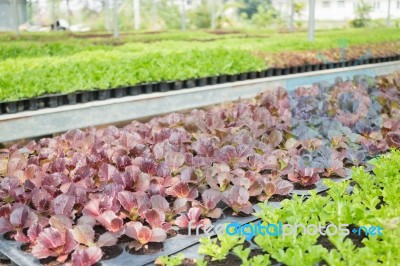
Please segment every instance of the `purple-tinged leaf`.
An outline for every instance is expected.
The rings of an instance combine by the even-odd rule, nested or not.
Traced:
[[[95,218],[98,222],[99,222],[108,230],[112,232],[116,232],[120,231],[123,227],[123,222],[121,218],[117,216],[116,215],[113,211],[105,211],[100,215]]]
[[[55,214],[58,214],[71,215],[72,209],[74,207],[75,203],[75,197],[69,195],[63,194],[62,194],[58,196],[52,201],[52,208]]]
[[[208,228],[211,224],[211,222],[208,218],[201,219],[201,215],[202,211],[201,208],[195,207],[194,207],[189,210],[187,214],[183,214],[180,216],[175,220],[175,224],[181,228],[187,228],[189,227],[195,229],[200,226],[203,230],[203,231]]]
[[[56,229],[61,232],[64,232],[70,229],[72,229],[72,225],[73,223],[72,219],[64,215],[53,215],[49,220],[49,224],[50,224],[52,228]]]
[[[78,245],[74,240],[70,231],[61,232],[56,229],[50,227],[43,230],[39,235],[37,239],[37,243],[33,247],[31,252],[36,258],[40,259],[50,257],[57,257],[57,261],[64,262],[67,258],[69,253],[71,253]]]
[[[37,216],[29,207],[25,206],[20,206],[12,211],[10,215],[10,223],[15,227],[22,229],[30,227],[30,226],[38,221],[38,217]]]
[[[299,183],[303,186],[309,186],[313,185],[320,180],[320,177],[316,169],[312,168],[304,168],[288,174],[288,179],[293,182],[298,183]]]
[[[91,246],[91,247],[76,250],[72,255],[72,262],[73,266],[90,266],[95,264],[101,259],[103,254],[100,248],[95,246]]]
[[[90,246],[94,244],[94,239],[95,233],[93,229],[90,225],[84,224],[82,225],[77,225],[72,231],[72,233],[74,240],[81,244],[88,246]]]
[[[223,200],[226,204],[232,208],[235,213],[244,212],[242,213],[250,214],[253,210],[251,203],[249,201],[249,193],[247,189],[243,187],[239,186],[233,186],[230,190],[225,192],[224,195]]]

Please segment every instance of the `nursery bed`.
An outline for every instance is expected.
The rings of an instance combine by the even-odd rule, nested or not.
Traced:
[[[134,121],[122,128],[112,126],[100,129],[89,128],[84,131],[74,129],[60,136],[29,143],[24,147],[16,145],[0,151],[0,192],[1,196],[0,229],[6,236],[30,244],[23,246],[33,254],[21,252],[19,243],[0,240],[0,251],[19,265],[47,263],[84,261],[90,264],[117,265],[134,261],[138,265],[149,264],[158,257],[176,253],[197,243],[200,238],[185,235],[192,221],[197,225],[233,222],[248,223],[259,219],[250,214],[264,209],[253,204],[270,199],[267,204],[280,212],[280,200],[293,197],[295,204],[314,202],[316,193],[323,193],[330,187],[337,199],[347,191],[350,175],[347,169],[352,166],[370,166],[366,161],[395,147],[400,148],[400,127],[398,123],[399,73],[399,64],[388,63],[385,67],[381,65],[369,69],[363,66],[343,72],[331,70],[318,75],[313,74],[294,76],[287,79],[271,78],[259,83],[236,82],[235,87],[213,88],[196,88],[186,94],[193,97],[197,92],[211,102],[221,100],[218,96],[227,96],[235,88],[242,97],[253,99],[225,103],[206,110],[193,110],[187,114],[171,113],[163,117],[156,117],[145,123]],[[305,215],[298,206],[296,213],[290,209],[289,215]],[[360,184],[360,172],[350,176]],[[274,89],[261,94],[257,94],[268,86]],[[330,180],[325,186],[320,182],[325,178]],[[31,260],[33,255],[46,260]],[[306,201],[294,195],[306,196]],[[137,252],[129,255],[135,246]],[[148,109],[149,105],[142,106],[144,111]]]
[[[148,265],[146,266],[154,265],[154,261],[161,256],[167,256],[177,254],[178,252],[183,254],[187,257],[193,259],[205,257],[197,254],[197,250],[200,245],[198,242],[199,238],[206,236],[215,236],[216,232],[213,228],[207,235],[203,233],[196,235],[185,235],[179,234],[166,240],[163,244],[163,248],[159,251],[149,255],[139,255],[129,254],[126,248],[126,244],[122,244],[118,245],[119,249],[121,253],[108,259],[104,259],[100,262],[102,266],[113,266],[129,264],[134,260],[136,266]],[[21,244],[15,241],[5,239],[3,235],[0,235],[0,253],[9,258],[13,265],[18,266],[36,266],[43,265],[40,261],[29,254],[21,250]],[[251,215],[243,217],[237,216],[230,216],[229,214],[224,216],[226,218],[219,219],[212,224],[215,226],[226,223],[238,222],[243,225],[249,223],[259,221],[260,219]],[[305,200],[309,194],[310,189],[304,189],[302,190],[292,190],[291,195],[305,196]],[[323,179],[316,183],[316,187],[313,190],[318,193],[322,193],[328,189],[325,185],[322,184]],[[280,200],[275,201],[269,201],[265,203],[272,208],[281,208]],[[351,175],[344,178],[329,178],[335,182],[339,182],[351,179]],[[250,242],[250,249],[259,250],[259,248],[254,243]],[[253,204],[253,211],[260,211],[258,204]],[[278,263],[271,266],[278,266],[283,264]],[[348,189],[352,189],[351,185]]]
[[[79,104],[54,108],[43,109],[35,111],[26,111],[15,114],[0,115],[0,122],[2,129],[0,133],[0,143],[63,132],[70,129],[118,123],[140,118],[154,116],[182,110],[197,108],[239,99],[249,99],[266,90],[278,87],[283,87],[292,92],[299,86],[321,82],[333,82],[335,78],[340,77],[345,80],[358,75],[380,76],[395,72],[400,70],[400,63],[398,61],[384,63],[318,71],[307,73],[265,78],[193,88],[189,89],[140,95]]]
[[[252,72],[229,75],[224,75],[209,77],[176,81],[164,82],[156,82],[144,84],[139,84],[132,86],[123,86],[115,88],[96,90],[81,91],[65,94],[60,93],[51,95],[44,95],[39,97],[23,99],[15,101],[8,101],[0,102],[0,115],[17,113],[26,111],[30,111],[56,107],[73,105],[77,104],[132,96],[144,94],[182,90],[198,87],[209,86],[247,80],[272,77],[276,77],[294,74],[312,72],[330,69],[338,69],[346,67],[350,67],[389,62],[399,62],[400,56],[395,56],[371,58],[361,58],[357,60],[350,60],[339,62],[324,63],[285,67],[275,67],[256,72]]]

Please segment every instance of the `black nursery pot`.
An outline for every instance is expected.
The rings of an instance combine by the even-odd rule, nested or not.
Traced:
[[[160,92],[166,92],[170,90],[169,88],[169,84],[165,82],[163,82],[159,84]]]
[[[9,102],[5,103],[5,109],[6,113],[16,113],[18,110],[18,102],[16,101],[14,102]]]
[[[257,77],[257,72],[252,72],[250,73],[249,74],[249,78],[252,79],[256,79]]]
[[[152,93],[153,91],[154,84],[151,83],[143,85],[143,92],[147,94],[148,93]]]
[[[62,96],[48,96],[47,99],[47,106],[52,108],[57,107],[61,105],[63,105],[63,100]]]
[[[239,77],[240,81],[243,81],[247,79],[248,75],[248,73],[243,73],[239,75]]]
[[[228,82],[236,82],[237,80],[237,75],[229,75],[228,78]]]
[[[111,98],[111,92],[108,88],[107,90],[98,90],[97,93],[97,98],[100,100],[106,100]]]
[[[194,79],[189,79],[191,80],[186,80],[185,83],[184,87],[187,88],[192,88],[196,86],[196,83]]]
[[[200,78],[196,80],[196,86],[202,87],[207,85],[207,79],[205,78]]]
[[[212,77],[207,78],[207,82],[209,85],[213,85],[217,84],[217,80],[218,81],[216,76]]]
[[[132,96],[141,94],[141,87],[139,86],[132,86],[128,88],[128,94]]]
[[[174,90],[179,90],[183,88],[183,82],[181,81],[175,81],[174,84]]]
[[[72,105],[76,104],[77,102],[77,94],[75,93],[70,93],[72,94],[68,94],[66,97],[66,100],[67,104]]]
[[[309,72],[313,71],[313,66],[309,64],[305,66],[305,72]]]
[[[274,76],[278,76],[282,75],[282,68],[274,68],[273,70],[273,74]]]
[[[78,102],[83,103],[85,103],[91,101],[93,98],[92,92],[88,91],[83,91],[85,92],[82,92],[78,94],[77,93]]]
[[[333,69],[334,68],[334,64],[332,63],[327,63],[326,65],[326,69]]]
[[[227,76],[225,75],[222,75],[218,76],[218,83],[220,84],[228,82],[227,81]]]
[[[290,69],[291,68],[287,67],[282,69],[282,73],[283,75],[287,75],[290,74]]]
[[[5,112],[4,107],[4,103],[0,102],[0,114],[4,114]]]
[[[113,89],[112,94],[112,96],[116,98],[120,98],[126,96],[127,94],[127,92],[126,87],[119,87],[121,88],[117,88]]]
[[[262,78],[266,77],[267,71],[265,70],[261,70],[263,71],[256,72],[257,76],[257,78]]]
[[[46,107],[46,105],[47,97],[40,96],[42,97],[38,97],[30,99],[29,100],[28,105],[28,109],[31,110],[36,110],[41,109]]]

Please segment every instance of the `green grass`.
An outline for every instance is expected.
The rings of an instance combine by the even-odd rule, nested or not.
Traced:
[[[147,82],[175,80],[224,74],[231,74],[259,70],[267,67],[266,63],[253,54],[258,51],[269,53],[288,51],[324,50],[345,45],[349,46],[394,41],[400,40],[400,36],[397,29],[351,29],[347,30],[317,31],[316,42],[309,43],[305,32],[281,34],[269,31],[249,32],[232,32],[225,34],[216,34],[204,31],[186,32],[164,32],[153,34],[144,32],[138,33],[123,33],[118,40],[112,39],[108,33],[72,34],[62,33],[24,33],[19,37],[9,34],[0,34],[0,101],[33,97],[45,94],[98,88],[103,89],[123,85],[130,85]]]

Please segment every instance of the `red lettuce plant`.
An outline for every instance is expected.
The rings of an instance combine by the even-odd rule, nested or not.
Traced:
[[[303,186],[311,186],[318,182],[320,179],[319,173],[318,173],[317,169],[313,168],[303,168],[305,169],[300,169],[288,174],[288,179],[293,182],[301,184]]]
[[[54,228],[50,227],[43,230],[38,236],[36,240],[36,245],[34,245],[31,252],[37,258],[57,257],[57,261],[62,262],[66,261],[68,255],[79,245],[73,238],[72,234],[69,230],[61,231]]]
[[[229,191],[225,191],[224,194],[223,201],[229,206],[233,209],[234,213],[237,213],[242,212],[248,214],[250,214],[253,210],[251,203],[249,201],[250,196],[248,190],[245,188],[241,186],[233,186]]]
[[[73,254],[72,252],[72,264],[75,266],[89,266],[93,265],[101,259],[103,254],[100,248],[93,246],[90,247],[76,250]]]
[[[202,219],[201,218],[202,211],[201,208],[195,207],[194,207],[190,209],[189,210],[187,214],[183,214],[176,218],[175,223],[175,224],[181,228],[188,228],[189,226],[194,229],[200,226],[203,230],[207,229],[211,224],[210,220],[206,218]]]
[[[3,208],[3,214],[4,216],[0,218],[0,233],[13,232],[13,236],[17,241],[24,242],[28,242],[29,239],[22,230],[28,228],[34,224],[38,221],[38,217],[29,207],[25,206],[19,206],[12,210],[8,207],[7,210]]]
[[[288,195],[293,189],[293,184],[279,177],[264,177],[263,180],[262,184],[263,188],[262,193],[259,194],[257,198],[259,201],[263,201],[268,200],[271,196],[276,195]]]
[[[131,243],[130,247],[135,248],[135,250],[138,250],[144,246],[151,242],[163,242],[166,238],[167,236],[165,230],[164,230],[160,228],[156,228],[150,229],[149,227],[145,226],[140,222],[130,222],[126,224],[125,230],[125,234],[130,237],[134,239],[135,241]]]

